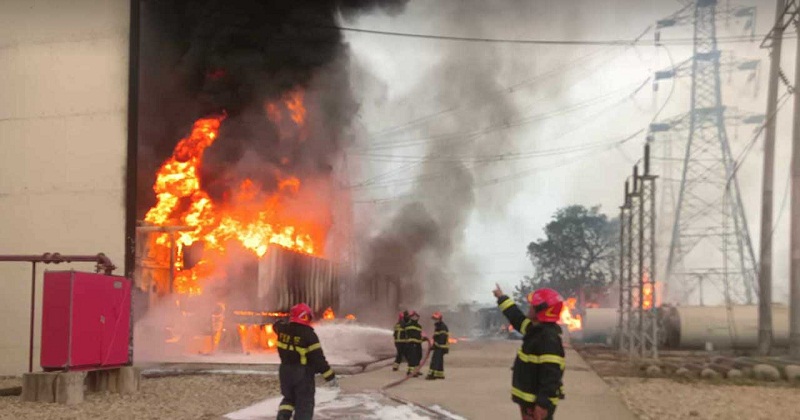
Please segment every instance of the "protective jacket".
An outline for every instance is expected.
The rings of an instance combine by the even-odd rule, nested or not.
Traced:
[[[548,409],[551,415],[563,395],[561,388],[563,373],[565,366],[564,351],[561,338],[561,329],[556,323],[532,323],[508,296],[502,296],[498,298],[498,306],[512,326],[523,335],[523,342],[514,363],[512,385],[512,400],[523,407],[532,407],[536,405]]]
[[[280,322],[274,323],[274,330],[278,337],[278,341],[277,346],[281,364],[306,366],[310,369],[311,373],[318,373],[322,374],[324,379],[331,380],[336,376],[330,367],[325,357],[318,337],[312,327],[296,323]]]
[[[420,364],[422,357],[422,344],[423,340],[422,335],[422,328],[418,322],[418,321],[409,318],[404,329],[406,335],[405,354],[408,364],[408,373],[411,374]]]
[[[406,339],[405,322],[402,321],[395,324],[394,329],[394,340],[395,344],[405,343]]]
[[[435,322],[435,327],[433,337],[434,350],[444,350],[444,354],[447,354],[449,351],[449,330],[446,324],[442,321]]]

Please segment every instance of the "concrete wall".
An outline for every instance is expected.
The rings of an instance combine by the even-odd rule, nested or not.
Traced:
[[[121,275],[124,258],[124,190],[127,130],[129,0],[1,0],[0,5],[0,254],[40,254],[46,252],[93,254],[104,251],[116,264]],[[30,264],[0,263],[0,375],[18,374],[27,370],[30,275]],[[36,351],[33,368],[38,369],[38,349],[41,312],[37,311]],[[93,270],[92,264],[73,264],[76,269]],[[46,267],[40,266],[38,298],[41,298],[41,273]],[[70,268],[64,265],[47,267],[52,270]]]

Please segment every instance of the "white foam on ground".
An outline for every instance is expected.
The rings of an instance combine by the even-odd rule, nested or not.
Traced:
[[[435,412],[449,419],[456,420],[468,420],[465,418],[457,415],[450,412],[438,405],[434,405],[430,407],[428,407],[430,410]]]
[[[313,417],[320,420],[348,418],[353,418],[375,420],[431,420],[431,418],[410,405],[399,405],[378,393],[366,394],[344,394],[340,395],[338,390],[329,388],[317,388],[315,412]],[[231,420],[253,420],[272,419],[276,417],[281,397],[269,399],[233,413],[228,414],[224,417]],[[460,419],[458,416],[453,419]]]

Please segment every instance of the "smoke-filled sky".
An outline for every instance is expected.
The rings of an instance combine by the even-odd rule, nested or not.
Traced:
[[[246,176],[268,187],[285,175],[324,180],[325,187],[311,192],[321,201],[334,201],[321,217],[336,236],[349,229],[348,210],[335,202],[353,200],[354,237],[359,271],[406,277],[413,286],[409,303],[448,304],[464,301],[490,302],[490,291],[496,281],[508,291],[532,268],[524,252],[558,208],[573,204],[598,205],[613,218],[622,202],[623,182],[640,156],[649,123],[687,112],[691,79],[664,80],[654,89],[652,74],[687,60],[693,49],[685,42],[654,48],[655,22],[682,8],[681,2],[670,0],[517,1],[513,0],[407,0],[177,1],[147,2],[143,12],[140,172],[141,211],[148,209],[153,174],[194,119],[224,109],[230,114],[220,135],[227,140],[211,147],[203,165],[203,180],[212,197],[221,197]],[[764,113],[768,64],[766,51],[758,48],[759,39],[769,30],[774,14],[772,1],[759,0],[755,43],[721,43],[725,57],[763,59],[756,73],[723,72],[723,99],[731,111]],[[787,106],[779,117],[775,212],[781,214],[775,235],[775,299],[786,300],[788,209],[781,210],[788,169],[790,118]],[[757,251],[761,168],[761,143],[748,154],[740,154],[752,136],[753,126],[728,126],[734,156],[747,156],[739,174],[753,245]],[[304,142],[281,143],[280,127],[264,118],[264,103],[281,100],[299,87],[306,92],[310,135]],[[484,38],[598,41],[643,39],[640,45],[546,45],[476,42],[395,36],[335,29],[336,25],[393,32]],[[660,260],[667,259],[671,208],[668,199],[659,204]],[[677,196],[680,162],[657,160],[657,172],[671,169],[658,189]],[[719,21],[719,36],[745,34],[744,21]],[[671,156],[682,156],[681,144],[660,137],[654,148],[655,157],[666,156],[666,144],[675,144]],[[690,26],[663,29],[662,40],[692,38]],[[792,73],[795,42],[785,42],[783,67]]]
[[[654,92],[652,73],[689,58],[692,46],[580,46],[477,43],[344,32],[358,70],[352,80],[360,105],[356,119],[364,136],[347,151],[358,170],[351,179],[357,221],[363,222],[365,238],[378,236],[397,220],[408,220],[407,211],[420,211],[407,203],[420,202],[429,210],[420,218],[422,225],[431,217],[441,225],[437,234],[449,239],[419,251],[425,277],[442,280],[446,287],[434,287],[427,299],[431,304],[456,299],[489,302],[492,285],[498,281],[508,292],[530,268],[525,245],[541,236],[543,227],[557,208],[572,204],[599,205],[610,217],[618,214],[624,180],[641,155],[647,127],[660,110],[659,120],[688,111],[690,78],[661,82]],[[511,39],[628,40],[641,36],[652,42],[654,22],[680,9],[681,2],[628,0],[519,2],[509,0],[410,2],[401,15],[363,15],[346,26],[396,32]],[[745,112],[764,114],[768,65],[767,52],[758,48],[759,38],[769,30],[774,14],[773,1],[759,0],[755,43],[722,43],[719,48],[734,57],[763,59],[756,74],[725,72],[722,78],[724,103]],[[753,244],[757,253],[762,152],[760,143],[747,155],[739,174]],[[780,213],[786,183],[791,130],[790,103],[779,116],[775,212]],[[775,234],[775,300],[785,301],[787,296],[788,203],[781,215]],[[735,158],[752,138],[754,126],[727,126]],[[661,39],[685,39],[693,36],[689,26],[662,30]],[[743,35],[743,21],[718,24],[719,35]],[[783,66],[791,78],[795,42],[785,41]],[[661,223],[660,258],[666,259],[670,225]],[[664,156],[664,147],[657,143],[653,154]],[[684,150],[677,145],[672,156],[681,156]],[[375,250],[368,246],[358,251],[367,255]],[[669,179],[658,185],[669,192]],[[709,289],[705,301],[714,301]]]

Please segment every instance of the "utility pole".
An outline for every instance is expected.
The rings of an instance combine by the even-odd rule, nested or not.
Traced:
[[[791,175],[790,246],[790,270],[789,281],[790,285],[789,350],[790,357],[800,358],[800,95],[795,92],[793,104],[794,108],[792,140]],[[775,33],[782,33],[792,22],[797,26],[800,12],[800,0],[784,0],[784,7],[779,6],[775,25],[761,45],[771,47],[774,42],[780,42],[780,38]],[[795,86],[800,85],[800,32],[797,32],[797,43],[795,77]],[[775,117],[768,115],[769,120]]]
[[[777,0],[774,32],[770,34],[771,41],[770,52],[770,73],[769,78],[765,133],[764,158],[762,184],[762,195],[760,245],[758,283],[759,302],[758,315],[759,328],[758,339],[758,352],[762,355],[770,355],[773,338],[773,329],[771,305],[772,301],[772,242],[773,220],[774,165],[775,139],[780,65],[782,40],[784,29],[780,23],[786,6],[786,0]]]
[[[790,323],[789,352],[791,357],[800,358],[800,352],[800,94],[795,93],[794,98],[794,104],[791,170],[791,183],[790,259]],[[795,86],[800,86],[800,32],[798,32],[796,57]],[[797,24],[797,8],[795,7],[793,16],[795,24]]]

